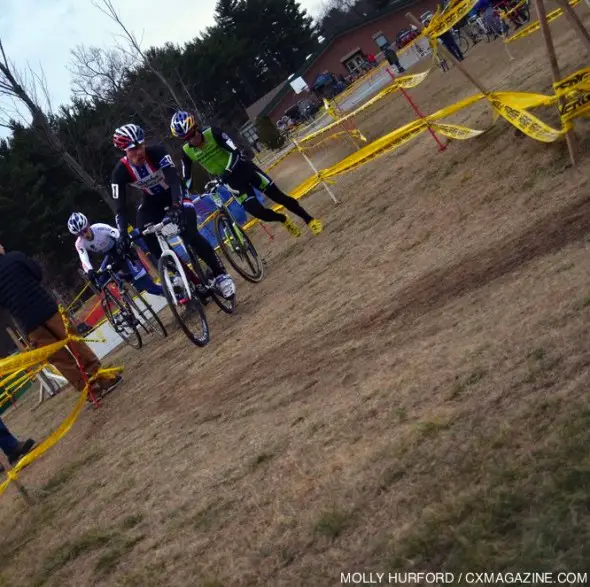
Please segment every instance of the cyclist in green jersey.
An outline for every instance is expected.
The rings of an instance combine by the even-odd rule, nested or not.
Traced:
[[[301,232],[298,226],[284,214],[276,212],[263,206],[256,197],[255,188],[269,198],[304,220],[314,235],[318,235],[323,229],[322,221],[308,214],[298,201],[280,190],[268,175],[253,163],[245,159],[231,139],[225,132],[213,127],[209,127],[201,130],[194,116],[187,112],[179,111],[171,119],[171,131],[173,136],[187,141],[183,147],[182,171],[186,186],[190,189],[192,163],[196,162],[213,176],[218,176],[233,189],[239,191],[242,195],[238,200],[252,216],[267,222],[281,222],[293,236],[299,237]]]

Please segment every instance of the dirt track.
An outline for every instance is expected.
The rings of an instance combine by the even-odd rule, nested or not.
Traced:
[[[2,497],[0,550],[3,554],[0,586],[50,585],[303,586],[338,585],[341,570],[410,568],[413,561],[438,571],[458,563],[535,564],[515,537],[513,559],[488,545],[485,556],[459,559],[449,528],[460,525],[474,499],[485,510],[492,472],[532,458],[533,452],[551,444],[562,420],[587,407],[588,359],[588,255],[590,140],[587,123],[579,125],[580,170],[567,169],[565,145],[544,145],[517,137],[502,121],[481,139],[454,143],[441,155],[427,134],[401,150],[338,180],[335,188],[344,203],[336,208],[320,190],[303,204],[326,221],[326,231],[316,239],[308,232],[297,242],[277,228],[272,244],[255,228],[256,241],[267,260],[268,277],[256,287],[239,281],[239,312],[230,318],[209,307],[212,341],[206,349],[193,349],[179,332],[162,344],[152,340],[140,353],[126,349],[111,359],[126,366],[126,382],[97,413],[87,409],[69,436],[23,476],[26,483],[50,492],[36,512],[27,512],[12,490]],[[510,47],[516,61],[508,63],[501,44],[478,46],[466,59],[496,89],[547,91],[550,82],[539,35]],[[446,74],[436,71],[412,94],[428,113],[472,93],[455,70]],[[57,426],[73,400],[65,394],[33,414],[21,409],[6,418],[17,433],[40,436]],[[409,120],[408,106],[397,97],[358,123],[371,139]],[[577,44],[569,43],[562,20],[552,26],[564,72],[583,66]],[[288,160],[276,170],[280,182],[288,187],[308,176],[304,168]],[[482,129],[490,114],[477,109],[456,119]],[[438,508],[458,515],[435,531],[429,525]],[[347,153],[341,146],[319,158],[322,167]],[[434,545],[415,535],[422,526],[441,538]],[[454,542],[483,540],[462,536]]]

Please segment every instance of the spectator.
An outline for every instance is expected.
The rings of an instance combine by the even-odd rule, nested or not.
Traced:
[[[464,61],[464,56],[455,40],[452,28],[439,36],[440,40],[445,47],[458,61]],[[443,71],[448,71],[449,67],[444,57],[437,56],[438,61]],[[441,13],[445,11],[448,2],[440,1],[439,6]],[[431,18],[428,18],[424,24],[425,28],[431,22]]]
[[[377,65],[377,61],[375,55],[371,53],[367,54],[367,61],[369,65],[370,68],[375,68]]]
[[[391,46],[387,46],[389,47],[384,48],[383,52],[387,60],[390,65],[394,65],[397,69],[398,73],[402,73],[406,71],[401,65],[398,58],[396,53]]]
[[[501,20],[496,14],[494,9],[493,0],[479,0],[472,11],[473,14],[474,10],[478,14],[482,14],[483,20],[489,31],[496,37],[501,36],[503,27]]]
[[[56,301],[41,285],[42,271],[37,264],[22,253],[17,251],[6,253],[4,248],[0,244],[0,306],[8,311],[27,337],[32,346],[37,347],[45,346],[65,339],[67,335]],[[63,348],[51,356],[50,361],[79,392],[85,388],[85,380],[74,358],[68,349]],[[94,376],[100,367],[100,361],[84,342],[76,341],[68,345],[75,352],[88,377]],[[96,381],[91,391],[97,395],[102,395],[114,388],[123,379],[119,376],[113,380]]]
[[[35,444],[34,440],[30,438],[24,441],[20,441],[13,436],[0,417],[0,448],[5,454],[11,466],[12,465],[16,464],[20,459],[22,457],[32,450]],[[3,467],[0,463],[0,472],[4,471]]]
[[[457,43],[456,42],[451,29],[449,30],[439,36],[439,38],[443,44],[447,49],[458,61],[464,61],[464,56]]]

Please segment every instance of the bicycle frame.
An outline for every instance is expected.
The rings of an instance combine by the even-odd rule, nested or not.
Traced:
[[[239,191],[233,189],[229,186],[220,182],[210,182],[210,184],[214,184],[216,188],[204,194],[209,196],[217,208],[217,214],[225,214],[230,221],[235,225],[239,225],[233,216],[227,202],[224,202],[216,189],[222,184],[231,193],[234,200],[238,201],[235,197],[241,195]],[[245,245],[245,241],[242,238],[242,233],[240,229],[234,232],[237,235],[241,245]]]
[[[189,299],[193,299],[193,294],[186,275],[190,276],[190,281],[196,285],[202,285],[194,273],[178,256],[173,249],[168,241],[168,237],[178,237],[184,247],[184,241],[180,235],[180,231],[177,226],[169,222],[162,221],[158,224],[146,228],[141,235],[155,234],[162,252],[161,258],[170,258],[174,263],[177,271],[182,280],[185,290],[189,295]],[[166,286],[169,290],[173,290],[173,285],[168,281],[170,280],[166,274]]]

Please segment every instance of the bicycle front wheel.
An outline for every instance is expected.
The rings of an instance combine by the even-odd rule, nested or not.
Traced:
[[[196,293],[191,290],[190,283],[188,291],[182,279],[187,276],[179,272],[175,262],[169,256],[161,256],[158,265],[158,270],[160,279],[168,305],[175,319],[183,332],[192,343],[203,348],[210,342],[210,333],[204,309]]]
[[[135,312],[139,320],[140,325],[146,333],[154,333],[163,338],[168,336],[167,331],[159,317],[147,300],[141,294],[135,287],[129,285],[129,291],[126,296],[128,302]]]
[[[264,277],[264,264],[252,242],[240,226],[234,223],[223,214],[219,214],[215,219],[215,228],[217,240],[224,255],[235,270],[245,279],[254,283],[260,282]]]
[[[122,339],[127,344],[134,348],[139,350],[143,344],[141,336],[137,329],[138,322],[134,315],[132,310],[124,299],[120,301],[106,286],[102,292],[102,301],[101,303],[105,316],[115,331]]]

